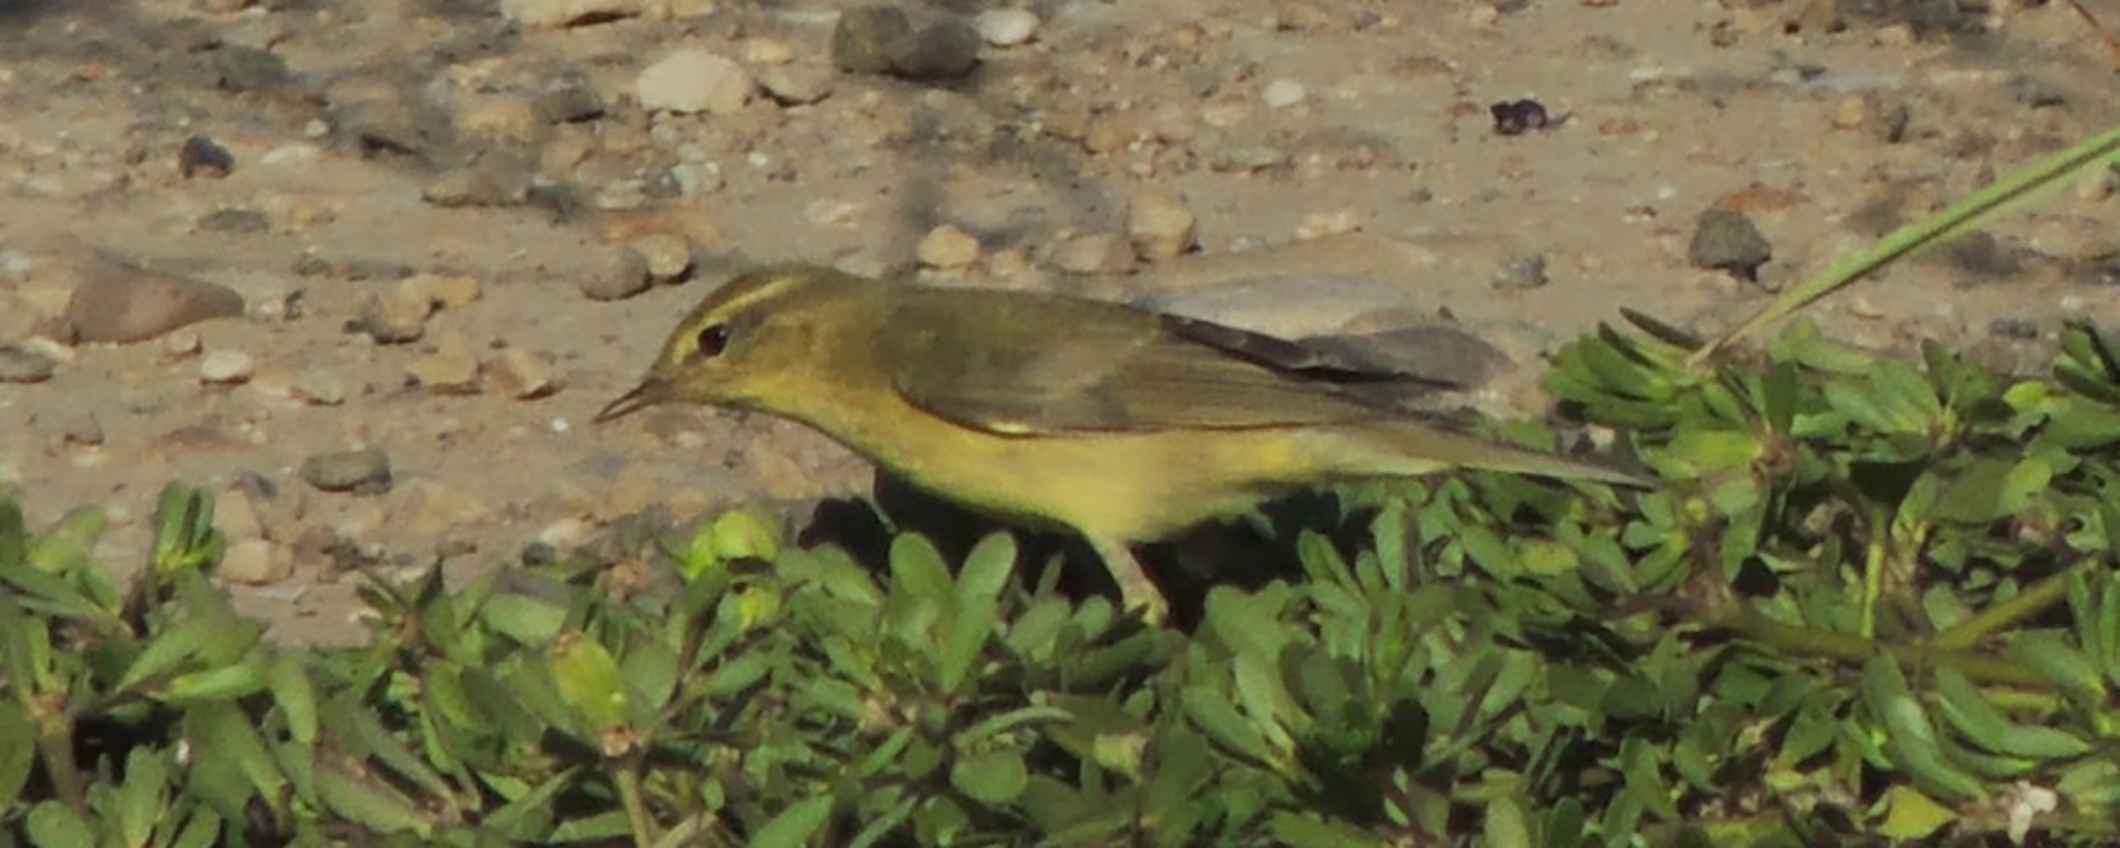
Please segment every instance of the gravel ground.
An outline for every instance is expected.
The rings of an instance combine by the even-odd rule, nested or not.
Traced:
[[[111,508],[110,561],[138,561],[156,491],[173,478],[216,486],[235,550],[223,575],[288,638],[357,636],[349,568],[482,570],[513,560],[531,539],[565,547],[654,504],[683,515],[757,497],[793,504],[867,490],[867,466],[810,432],[760,418],[664,409],[603,428],[587,419],[642,370],[675,315],[743,266],[796,259],[953,284],[1037,288],[1132,300],[1293,336],[1340,336],[1473,386],[1462,400],[1501,413],[1537,413],[1539,356],[1627,305],[1705,332],[1725,326],[1846,250],[2120,118],[2112,54],[2067,3],[1534,0],[1489,2],[1036,2],[1024,7],[677,0],[137,0],[0,2],[0,471],[40,524],[83,502]],[[2120,301],[2120,216],[2104,177],[1813,310],[1830,331],[1887,349],[1934,337],[2009,368],[2042,363],[2064,315],[2113,316]],[[2120,21],[2120,4],[2091,0],[2090,12]]]

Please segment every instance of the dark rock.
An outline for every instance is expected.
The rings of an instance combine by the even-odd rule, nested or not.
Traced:
[[[1757,268],[1771,258],[1771,245],[1749,218],[1741,212],[1716,208],[1702,212],[1688,250],[1689,259],[1696,267],[1726,270],[1746,281],[1757,281]]]

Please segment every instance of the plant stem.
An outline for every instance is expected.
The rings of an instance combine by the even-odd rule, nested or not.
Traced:
[[[2060,572],[2043,579],[2008,599],[1990,606],[1930,639],[1929,644],[1935,648],[1945,650],[1967,650],[1983,639],[2019,621],[2032,617],[2065,598],[2069,580],[2079,573],[2086,574],[2099,565],[2094,559],[2086,557]]]
[[[1720,614],[1711,624],[1737,632],[1744,637],[1786,652],[1840,660],[1859,664],[1882,652],[1888,653],[1909,666],[1950,666],[1976,681],[2041,690],[2051,689],[2051,685],[2034,670],[2017,663],[1961,650],[1949,650],[1930,645],[1897,645],[1881,643],[1862,637],[1785,624],[1770,620],[1749,607],[1736,606],[1733,611]]]
[[[638,848],[653,848],[658,842],[653,821],[650,817],[642,795],[639,776],[640,756],[636,754],[628,759],[615,773],[615,779],[622,803],[627,813]]]

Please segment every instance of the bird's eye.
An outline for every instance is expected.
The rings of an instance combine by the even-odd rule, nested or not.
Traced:
[[[714,323],[700,330],[696,338],[698,354],[701,358],[712,358],[722,353],[730,339],[730,328],[725,323]]]

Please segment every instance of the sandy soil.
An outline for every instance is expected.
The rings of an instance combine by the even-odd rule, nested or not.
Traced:
[[[1387,328],[1448,312],[1522,366],[1487,387],[1487,406],[1537,412],[1525,383],[1542,351],[1629,306],[1705,331],[1724,326],[1852,246],[2120,118],[2113,59],[2070,6],[1932,2],[1529,0],[1487,2],[1039,2],[1029,43],[983,47],[970,75],[938,81],[844,72],[831,62],[837,1],[609,3],[622,11],[560,26],[524,26],[482,0],[144,0],[138,2],[0,1],[0,341],[51,367],[42,381],[0,383],[0,471],[40,524],[83,502],[112,509],[108,559],[131,566],[145,547],[154,495],[170,479],[214,485],[229,504],[224,522],[245,547],[243,602],[293,637],[353,636],[350,566],[479,570],[512,561],[528,540],[576,545],[613,520],[659,503],[682,515],[763,496],[787,503],[866,490],[868,468],[812,433],[760,418],[668,409],[600,428],[587,419],[638,375],[675,316],[737,268],[791,258],[966,283],[1162,299],[1223,319],[1296,335]],[[2120,204],[2105,179],[2077,186],[1965,247],[1907,265],[1812,313],[1832,330],[1884,348],[1932,337],[2031,365],[2070,312],[2111,319],[2120,303]],[[67,309],[79,286],[110,279],[220,286],[242,295],[244,311],[127,343],[64,344],[71,326],[117,310],[159,308],[128,287]],[[641,71],[677,50],[707,50],[762,80],[830,89],[819,102],[794,106],[752,89],[733,111],[676,114],[642,108]],[[1129,209],[1145,193],[1175,201],[1197,218],[1198,250],[1159,261],[1098,257],[1114,274],[1063,271],[1070,240],[1127,232]],[[1694,265],[1687,253],[1699,214],[1717,204],[1745,212],[1774,245],[1756,284]],[[695,260],[681,280],[610,302],[583,293],[641,274],[631,246],[650,234],[681,238]],[[382,344],[360,325],[365,303],[403,296],[408,276],[444,302],[409,343]],[[321,491],[300,470],[312,457],[371,446],[387,455],[392,480],[345,493]],[[979,242],[969,267],[921,268],[915,247],[944,224]],[[1488,104],[1533,97],[1562,122],[1544,130],[1498,136]],[[919,22],[985,9],[970,1],[909,8]],[[233,161],[223,177],[211,149],[184,146],[205,136]]]

